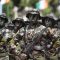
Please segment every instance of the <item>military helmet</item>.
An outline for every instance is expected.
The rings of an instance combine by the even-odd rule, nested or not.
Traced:
[[[38,11],[28,11],[28,14],[27,12],[26,17],[30,20],[35,20],[33,21],[37,20],[40,20],[41,19],[40,14]]]
[[[47,27],[54,27],[55,23],[54,19],[50,17],[46,16],[44,17],[42,17],[42,24]]]
[[[21,28],[24,24],[24,22],[22,18],[17,18],[11,22],[16,26],[20,26]]]
[[[8,18],[4,15],[0,15],[0,20],[3,20],[5,24],[6,23],[8,22]]]
[[[0,15],[0,28],[2,28],[6,25],[4,24],[8,22],[8,18],[5,16],[4,15]]]
[[[57,22],[57,28],[60,28],[60,19],[58,19]]]

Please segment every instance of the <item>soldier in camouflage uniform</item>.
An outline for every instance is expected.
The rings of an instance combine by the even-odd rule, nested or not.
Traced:
[[[3,30],[5,26],[8,21],[7,17],[3,15],[1,15],[0,18],[0,60],[9,60],[8,52],[6,47],[7,45],[6,44],[6,40],[3,38],[2,31]]]

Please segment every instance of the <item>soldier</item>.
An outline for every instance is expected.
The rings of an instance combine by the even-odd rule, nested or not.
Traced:
[[[2,15],[0,15],[0,28],[3,28],[8,21],[8,18],[6,16]]]

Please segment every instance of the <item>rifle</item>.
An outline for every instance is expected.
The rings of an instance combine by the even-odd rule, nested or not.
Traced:
[[[39,42],[39,37],[38,39],[39,35],[41,38],[43,34],[47,29],[46,28],[42,29],[39,33],[40,34],[36,33],[35,35],[32,39],[32,42],[26,45],[26,46],[23,52],[27,54],[31,53],[31,51],[32,51],[35,44]]]

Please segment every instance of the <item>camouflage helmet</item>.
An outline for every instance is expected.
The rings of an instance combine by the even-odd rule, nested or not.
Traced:
[[[24,24],[24,22],[22,18],[17,18],[11,22],[16,26],[20,26],[21,28]]]
[[[40,20],[41,18],[40,13],[37,11],[28,11],[28,14],[27,12],[26,17],[30,20],[35,20],[33,21],[37,20]]]
[[[47,27],[54,27],[55,23],[55,20],[53,18],[46,16],[44,17],[42,17],[42,24]]]
[[[8,18],[4,15],[0,15],[0,20],[3,20],[5,24],[6,23],[8,22]]]
[[[60,28],[60,19],[58,19],[57,22],[57,28]]]

